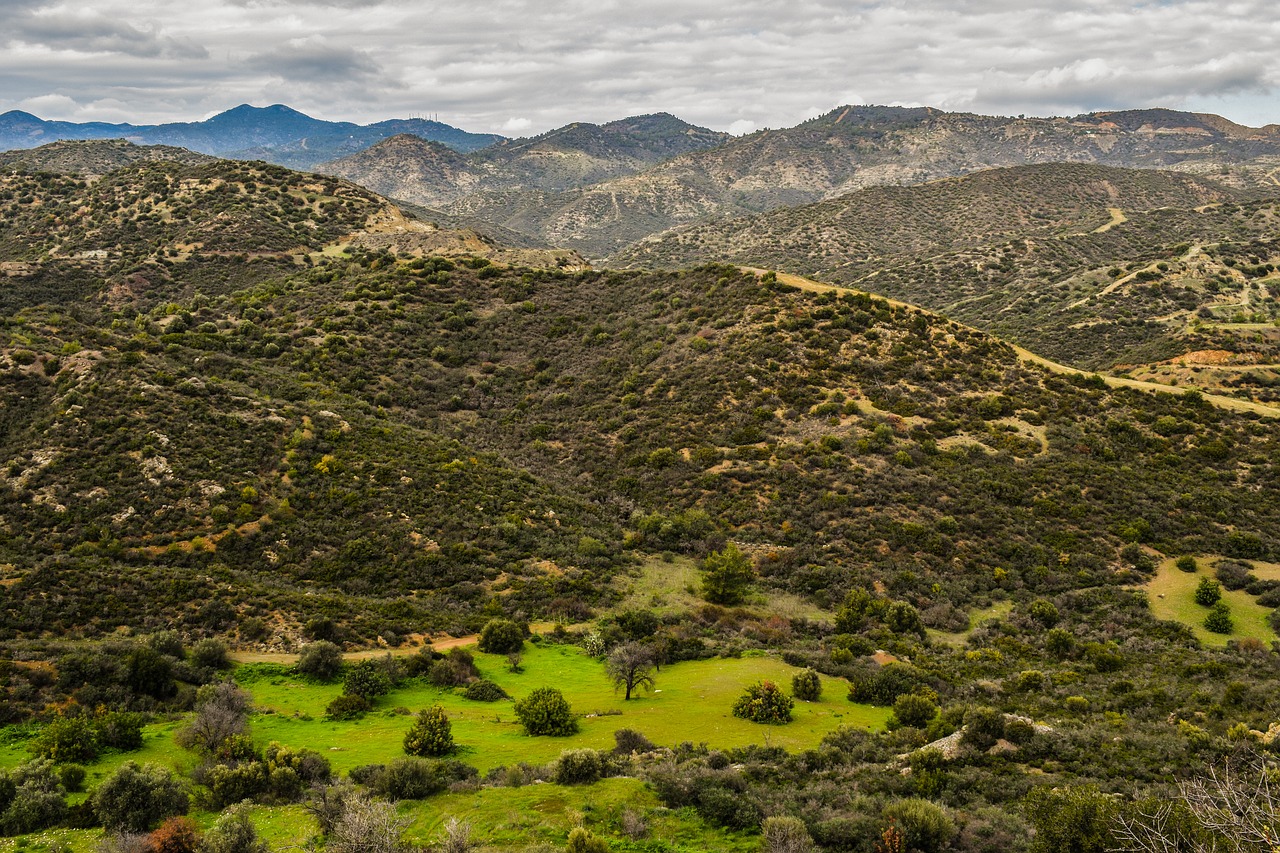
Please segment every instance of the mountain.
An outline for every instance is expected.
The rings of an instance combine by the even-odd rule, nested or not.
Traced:
[[[120,168],[161,161],[189,165],[200,165],[213,162],[216,158],[177,147],[161,145],[139,146],[118,138],[87,142],[64,141],[51,143],[35,148],[0,152],[0,170],[17,169],[89,177],[99,177]]]
[[[0,115],[0,150],[36,147],[53,141],[122,138],[139,144],[176,146],[207,154],[240,159],[258,159],[298,168],[311,168],[320,163],[363,148],[397,134],[411,133],[467,152],[501,141],[504,137],[488,134],[472,134],[442,123],[419,119],[390,120],[368,125],[318,120],[282,104],[260,108],[244,104],[199,122],[144,125],[44,121],[25,112],[13,111]]]
[[[1162,168],[1202,174],[1242,187],[1274,186],[1280,159],[1280,131],[1275,126],[1247,129],[1215,116],[1160,110],[1103,113],[1058,119],[992,117],[917,108],[847,106],[792,128],[759,132],[671,158],[641,172],[578,188],[500,186],[467,180],[450,183],[450,175],[425,169],[418,187],[406,181],[394,195],[489,221],[603,258],[653,234],[707,217],[737,215],[820,201],[871,186],[916,184],[996,167],[1057,162],[1079,162],[1135,168]],[[365,169],[378,153],[370,150]]]
[[[575,123],[529,139],[505,140],[487,148],[463,155],[413,135],[399,135],[351,156],[321,165],[320,170],[357,182],[387,196],[437,208],[477,192],[561,191],[637,173],[673,156],[717,146],[729,139],[728,135],[693,126],[665,113],[628,118],[602,125]]]

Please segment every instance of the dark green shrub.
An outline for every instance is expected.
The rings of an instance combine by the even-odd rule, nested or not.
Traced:
[[[1203,621],[1204,628],[1219,634],[1229,634],[1233,631],[1234,623],[1227,605],[1219,600],[1211,609]]]
[[[528,735],[567,736],[576,733],[579,727],[567,701],[559,690],[549,687],[542,687],[534,690],[527,696],[515,703],[514,708],[517,717]]]
[[[1176,560],[1175,565],[1179,570],[1188,573],[1195,573],[1198,569],[1198,565],[1196,559],[1190,555],[1183,555]]]
[[[657,748],[646,736],[634,730],[625,728],[614,731],[615,744],[614,753],[620,755],[628,755],[634,752],[644,753],[653,751]]]
[[[822,686],[820,677],[816,671],[810,668],[797,673],[792,680],[792,693],[795,698],[804,701],[816,701],[821,698]]]
[[[982,751],[989,749],[1005,735],[1005,719],[1003,713],[994,708],[984,707],[969,708],[964,717],[964,731],[961,742],[967,746]]]
[[[370,660],[362,660],[351,666],[344,680],[344,693],[353,696],[359,696],[367,700],[383,695],[390,691],[392,685],[390,680],[378,662]]]
[[[1257,579],[1252,573],[1252,568],[1248,563],[1232,560],[1222,560],[1215,566],[1215,577],[1226,590],[1238,590],[1244,588]]]
[[[192,646],[190,653],[190,661],[197,666],[217,670],[224,669],[228,666],[227,649],[225,643],[215,638],[206,638],[198,641]]]
[[[721,551],[711,553],[703,562],[702,567],[703,571],[702,590],[704,598],[711,603],[725,605],[735,605],[741,602],[748,587],[755,575],[751,560],[731,543]]]
[[[578,749],[564,751],[556,763],[553,778],[554,783],[563,785],[578,784],[590,784],[600,780],[602,772],[602,763],[598,752],[591,749]]]
[[[733,716],[759,723],[772,724],[784,724],[790,722],[794,701],[770,681],[761,681],[749,687],[733,704],[732,710]]]
[[[28,749],[35,755],[50,759],[56,763],[75,762],[90,762],[96,758],[99,750],[98,733],[90,718],[82,716],[58,716],[45,725]]]
[[[895,700],[889,724],[890,729],[902,727],[925,728],[928,724],[938,713],[938,706],[928,697],[917,694],[904,694]]]
[[[93,807],[104,827],[113,832],[142,832],[151,828],[165,818],[186,813],[189,807],[189,799],[180,781],[164,768],[149,764],[141,767],[131,760],[122,765],[102,782],[92,795]]]
[[[1194,599],[1197,604],[1206,607],[1210,607],[1217,603],[1221,597],[1221,586],[1218,581],[1207,577],[1202,577],[1194,593]]]
[[[268,853],[270,846],[259,838],[247,811],[243,808],[233,807],[218,817],[200,841],[199,853]]]
[[[307,644],[302,649],[295,670],[299,673],[323,681],[331,681],[340,673],[342,665],[342,653],[338,646],[328,641],[321,640]]]
[[[85,778],[86,778],[86,771],[84,767],[77,764],[64,764],[58,770],[60,782],[67,791],[73,793],[82,791]]]
[[[524,646],[525,632],[521,626],[512,621],[504,619],[492,619],[484,627],[480,635],[478,647],[482,652],[497,654],[507,654],[520,651]]]
[[[347,721],[359,719],[372,708],[370,701],[363,696],[343,694],[337,697],[328,704],[324,715],[328,718],[337,721]]]
[[[0,835],[12,836],[25,834],[52,826],[62,821],[67,812],[64,786],[53,762],[47,759],[38,759],[24,764],[8,772],[0,771]]]
[[[608,853],[609,847],[605,840],[595,836],[591,831],[581,827],[575,827],[569,835],[565,853]]]
[[[475,701],[494,702],[510,697],[500,685],[486,679],[482,679],[473,682],[467,686],[463,693],[464,698]]]
[[[405,753],[416,756],[441,756],[452,752],[455,748],[450,722],[443,708],[439,704],[419,712],[417,719],[406,734],[403,743]]]

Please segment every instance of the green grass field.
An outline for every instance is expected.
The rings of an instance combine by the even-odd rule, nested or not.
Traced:
[[[1001,619],[1009,615],[1013,609],[1013,601],[998,601],[987,607],[969,611],[970,627],[967,631],[959,632],[946,632],[934,629],[928,629],[927,633],[930,640],[934,642],[940,642],[955,646],[963,646],[974,630],[984,623],[994,620]]]
[[[547,762],[571,747],[612,748],[615,729],[636,729],[661,746],[687,741],[725,747],[767,743],[793,750],[812,747],[827,733],[844,725],[879,729],[887,719],[888,710],[847,702],[845,682],[824,677],[824,697],[817,703],[798,702],[792,723],[784,726],[763,726],[735,718],[729,713],[733,701],[749,683],[770,678],[788,690],[796,669],[768,656],[685,662],[663,668],[656,676],[656,690],[626,701],[612,690],[601,664],[573,646],[527,646],[521,673],[508,673],[505,657],[476,653],[476,661],[483,674],[518,699],[541,685],[562,689],[577,714],[585,714],[579,734],[566,738],[528,737],[517,722],[510,701],[491,703],[469,701],[454,693],[414,681],[380,699],[376,710],[359,721],[342,723],[323,720],[324,707],[342,691],[340,685],[316,685],[282,674],[259,676],[251,667],[241,671],[260,711],[253,719],[255,739],[311,747],[326,754],[338,772],[366,763],[386,762],[402,755],[402,739],[413,718],[394,709],[417,710],[438,703],[449,713],[461,759],[484,771],[500,765]]]
[[[814,747],[824,735],[842,726],[881,728],[889,710],[850,703],[844,681],[823,677],[824,694],[820,702],[797,702],[791,724],[770,727],[736,719],[729,713],[733,701],[749,683],[768,678],[788,689],[796,669],[768,656],[686,662],[664,667],[656,676],[656,690],[626,702],[612,691],[601,663],[575,647],[528,644],[521,673],[509,673],[506,657],[475,653],[481,672],[518,698],[546,684],[561,689],[583,719],[580,733],[568,738],[528,737],[516,722],[510,701],[481,704],[413,680],[379,700],[376,710],[357,722],[339,723],[323,720],[324,707],[341,692],[341,684],[323,685],[299,679],[279,665],[242,665],[235,676],[254,697],[253,738],[262,745],[273,740],[323,752],[339,774],[361,764],[387,762],[403,756],[402,739],[413,719],[409,712],[437,703],[446,707],[460,751],[458,757],[484,771],[502,765],[548,763],[569,747],[612,748],[615,729],[635,728],[661,746],[687,741],[723,748],[763,743],[793,750]],[[690,810],[667,811],[639,779],[611,779],[589,786],[532,785],[521,788],[487,788],[399,804],[401,813],[412,821],[407,838],[418,843],[432,842],[449,816],[472,822],[476,840],[498,848],[524,847],[531,843],[562,845],[571,827],[582,823],[598,833],[618,837],[624,810],[642,816],[650,834],[633,848],[685,852],[741,853],[758,848],[759,839],[709,827]],[[180,719],[147,725],[142,749],[128,754],[109,754],[90,766],[86,786],[90,790],[124,761],[151,762],[189,773],[196,758],[173,742]],[[300,806],[254,807],[252,819],[273,850],[305,845],[316,830]],[[58,829],[23,837],[22,848],[33,853],[93,853],[101,831]],[[0,746],[0,767],[12,767],[30,758],[23,740]],[[217,815],[197,811],[192,817],[205,829]],[[18,849],[16,839],[3,839],[0,849]]]
[[[702,574],[695,559],[679,555],[668,561],[650,554],[636,570],[618,578],[616,585],[625,597],[616,610],[648,610],[658,615],[687,612],[706,605],[706,601],[698,594],[702,581]],[[745,605],[748,610],[765,609],[771,615],[789,619],[804,618],[819,621],[829,621],[833,615],[796,595],[775,590],[764,590],[751,593]]]
[[[1213,558],[1201,558],[1198,572],[1188,573],[1178,570],[1173,559],[1164,560],[1160,565],[1156,576],[1145,586],[1153,614],[1159,619],[1176,621],[1188,626],[1205,645],[1223,646],[1232,639],[1254,638],[1268,645],[1278,638],[1266,621],[1271,609],[1257,604],[1256,599],[1243,590],[1231,591],[1224,589],[1222,599],[1229,607],[1234,624],[1233,634],[1225,635],[1208,631],[1202,623],[1209,610],[1195,603],[1194,592],[1201,578],[1214,576],[1209,566]],[[1254,571],[1261,577],[1271,577],[1269,571],[1274,567],[1261,563]]]

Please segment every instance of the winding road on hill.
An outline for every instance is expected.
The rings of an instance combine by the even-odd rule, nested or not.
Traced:
[[[865,294],[886,301],[892,305],[934,313],[920,307],[865,291],[816,281],[789,273],[775,272],[778,280],[784,284],[812,292],[825,292]],[[1234,412],[1251,412],[1265,417],[1280,418],[1280,408],[1252,401],[1222,395],[1200,392],[1203,399],[1215,407]],[[1161,392],[1177,395],[1182,395],[1193,389],[1103,374],[1099,374],[1109,387],[1121,387],[1153,392]],[[1015,345],[1010,344],[1022,360],[1042,367],[1054,373],[1067,374],[1089,374],[1093,372],[1054,362]],[[742,266],[743,271],[760,275],[771,271],[761,268]]]

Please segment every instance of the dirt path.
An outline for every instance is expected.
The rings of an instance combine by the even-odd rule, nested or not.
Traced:
[[[1092,233],[1104,233],[1108,231],[1112,228],[1125,222],[1129,221],[1120,208],[1107,208],[1112,220],[1095,229]]]
[[[1203,399],[1216,407],[1235,412],[1251,412],[1268,417],[1280,417],[1280,408],[1247,400],[1202,392]],[[1109,387],[1124,387],[1153,392],[1162,392],[1178,395],[1186,393],[1189,388],[1099,374]],[[811,292],[866,293],[855,289],[819,282],[792,274],[777,272],[779,282]],[[1069,367],[1037,355],[1023,348],[1011,344],[1020,359],[1038,365],[1056,373],[1069,374],[1087,374],[1091,371]],[[896,306],[920,309],[910,304],[873,294],[867,294]],[[739,269],[759,275],[767,271],[763,269],[743,266]]]

